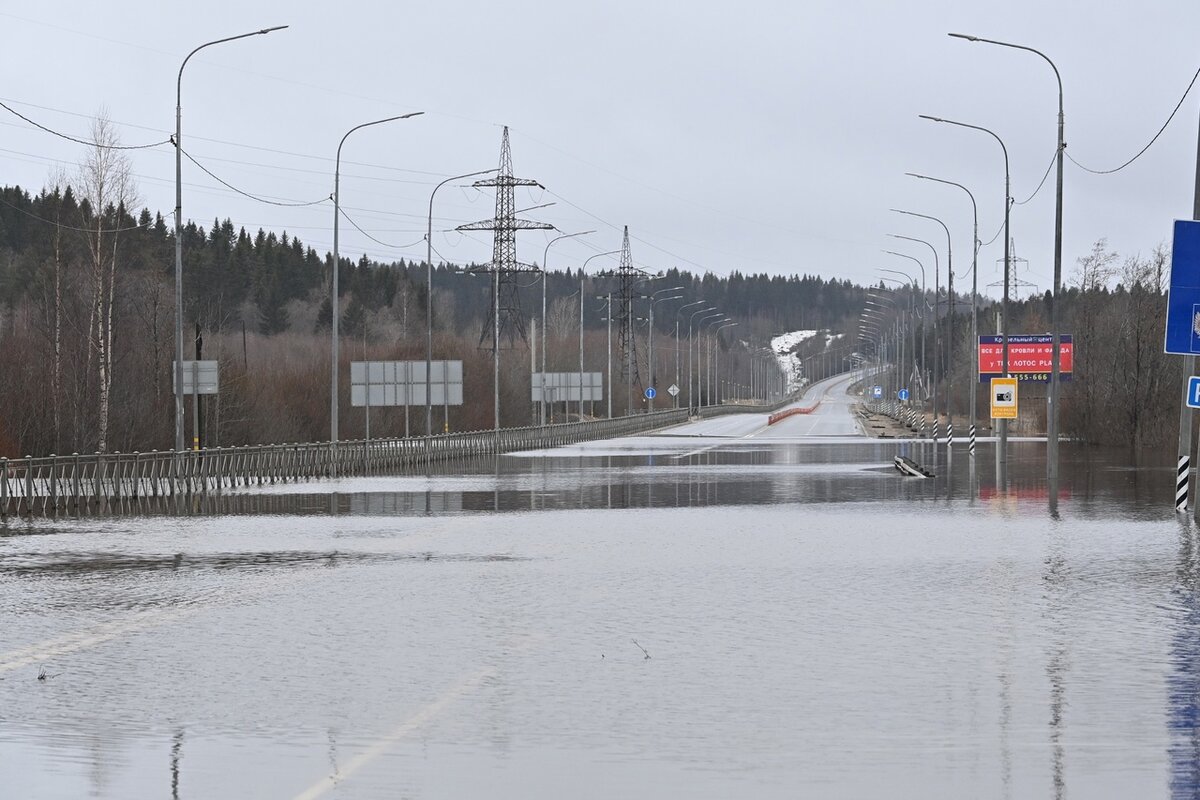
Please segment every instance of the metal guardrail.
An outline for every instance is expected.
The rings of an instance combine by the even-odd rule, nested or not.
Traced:
[[[341,477],[394,474],[433,463],[535,449],[550,448],[585,441],[630,435],[688,421],[688,409],[674,409],[609,419],[518,428],[443,434],[421,437],[341,441],[335,446],[328,442],[240,446],[181,452],[161,451],[0,459],[0,517],[65,513],[85,514],[103,508],[118,509],[128,502],[144,499],[195,497],[239,487]],[[708,417],[734,413],[770,411],[782,404],[766,406],[736,405],[701,408],[698,416]]]

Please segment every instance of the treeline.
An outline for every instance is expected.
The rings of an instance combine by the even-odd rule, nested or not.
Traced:
[[[1061,383],[1061,434],[1092,444],[1146,448],[1163,446],[1177,439],[1184,358],[1163,353],[1170,254],[1161,245],[1146,255],[1117,255],[1102,238],[1085,254],[1077,258],[1074,271],[1065,275],[1059,306],[1060,332],[1073,334],[1074,366],[1070,381]],[[951,369],[947,371],[944,354],[936,360],[930,351],[928,359],[944,393],[953,375],[953,403],[958,415],[968,410],[969,382],[976,380],[968,298],[958,298]],[[1010,303],[1010,332],[1017,335],[1050,333],[1051,295],[1049,291]],[[1046,385],[1021,384],[1020,418],[1009,430],[1042,435],[1046,429]],[[980,309],[979,334],[997,334],[998,302]],[[989,414],[986,391],[979,391],[977,416],[986,426]],[[942,311],[942,337],[948,336],[948,324]]]
[[[90,149],[77,174],[60,176],[56,186],[33,194],[19,187],[0,187],[0,455],[167,449],[174,442],[174,227],[169,218],[140,207],[128,167],[110,148]],[[328,439],[331,254],[320,254],[289,233],[236,229],[229,220],[216,220],[208,227],[190,222],[182,229],[186,358],[217,358],[221,363],[221,393],[203,404],[200,426],[206,445]],[[655,365],[648,365],[639,330],[638,374],[643,386],[653,379],[661,392],[672,382],[685,381],[687,359],[674,339],[677,306],[701,298],[740,322],[717,342],[728,396],[748,391],[752,372],[750,347],[764,346],[772,334],[791,329],[838,327],[861,308],[866,290],[847,281],[809,276],[713,275],[670,269],[652,287],[683,287],[684,299],[655,306]],[[365,415],[349,405],[350,360],[425,358],[427,266],[417,261],[376,262],[364,258],[339,262],[343,437],[365,434]],[[450,429],[481,429],[492,425],[490,341],[481,334],[490,303],[490,278],[466,274],[458,265],[434,266],[431,326],[435,334],[435,358],[462,359],[465,365],[467,406],[448,411]],[[578,369],[579,272],[568,269],[547,274],[547,366],[552,372]],[[530,418],[528,343],[504,341],[501,424],[526,424]],[[613,280],[587,277],[584,286],[587,370],[605,371],[607,339],[602,305],[593,299],[616,288]],[[402,409],[372,410],[373,435],[424,431],[423,408],[406,416]],[[541,282],[529,279],[520,292],[526,328],[541,311]],[[614,413],[623,413],[627,404],[618,358]],[[95,134],[100,144],[113,141],[102,119]],[[683,313],[681,336],[686,339],[687,312]]]

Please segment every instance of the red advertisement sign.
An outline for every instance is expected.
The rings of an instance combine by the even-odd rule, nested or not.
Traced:
[[[1009,375],[1021,382],[1049,382],[1052,366],[1052,338],[1049,334],[1039,335],[1013,335],[1008,337],[1009,347]],[[979,378],[981,382],[987,382],[996,377],[1003,377],[1003,341],[1001,336],[979,336]],[[1060,380],[1070,380],[1073,364],[1073,343],[1071,334],[1060,334]]]

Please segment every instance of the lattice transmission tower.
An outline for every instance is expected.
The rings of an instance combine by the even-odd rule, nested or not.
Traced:
[[[538,267],[517,261],[516,232],[520,230],[551,230],[553,225],[517,218],[515,209],[514,189],[519,186],[542,186],[534,179],[514,178],[508,128],[504,126],[498,174],[494,177],[476,181],[473,186],[495,188],[495,218],[457,226],[458,231],[490,230],[494,232],[493,256],[490,263],[472,268],[468,272],[485,273],[493,275],[488,316],[481,331],[479,342],[481,347],[490,337],[493,354],[497,352],[506,340],[511,347],[518,335],[523,342],[526,337],[525,325],[521,310],[517,274],[540,271]]]
[[[616,269],[598,273],[602,276],[617,278],[619,284],[616,298],[619,302],[612,320],[618,324],[619,339],[618,344],[621,355],[621,376],[628,384],[628,406],[627,413],[634,413],[633,399],[636,391],[639,397],[643,389],[638,367],[635,331],[636,316],[634,311],[635,285],[653,276],[648,272],[634,266],[631,255],[628,227],[625,225],[623,241],[619,263]]]

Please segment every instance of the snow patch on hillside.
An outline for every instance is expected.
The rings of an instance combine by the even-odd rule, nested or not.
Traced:
[[[825,347],[829,348],[833,342],[843,338],[843,334],[831,334],[826,330],[798,330],[776,336],[771,341],[771,348],[779,364],[787,379],[787,392],[791,393],[804,387],[808,381],[804,376],[801,360],[792,350],[799,344],[818,336],[823,336]]]

